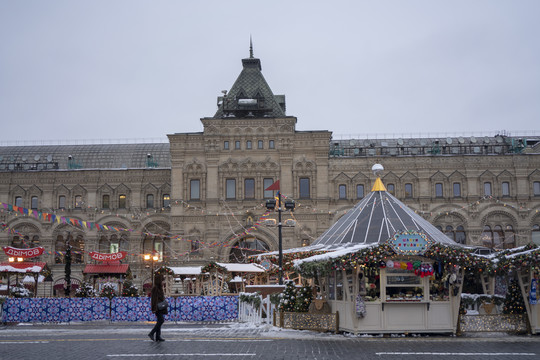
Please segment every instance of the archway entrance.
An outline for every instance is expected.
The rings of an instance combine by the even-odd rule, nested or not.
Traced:
[[[249,237],[238,240],[234,243],[231,250],[229,257],[229,262],[234,263],[249,263],[248,257],[250,256],[259,254],[263,252],[270,251],[270,248],[267,243],[261,240],[254,237]]]

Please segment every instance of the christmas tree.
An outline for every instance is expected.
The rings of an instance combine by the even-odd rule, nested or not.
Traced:
[[[282,311],[291,312],[295,311],[296,297],[297,292],[295,284],[293,281],[289,281],[287,282],[286,283],[286,287],[282,294],[280,304],[280,310]]]
[[[311,303],[313,296],[312,288],[309,286],[304,286],[302,287],[297,289],[296,300],[294,308],[294,311],[299,312],[307,312]]]
[[[132,281],[128,279],[127,278],[124,282],[122,292],[122,296],[125,297],[134,297],[138,296],[138,288],[134,285]]]
[[[307,312],[313,298],[312,288],[308,286],[298,288],[293,281],[289,281],[286,283],[286,287],[284,291],[281,295],[281,298],[279,307],[281,311],[292,312]]]
[[[114,285],[110,283],[105,283],[102,288],[100,295],[100,297],[106,297],[110,299],[111,299],[116,296],[116,293]]]
[[[508,287],[507,293],[504,304],[503,313],[506,314],[522,314],[526,311],[524,302],[523,298],[519,284],[517,280],[512,280]]]
[[[92,285],[88,282],[83,282],[79,288],[75,291],[75,297],[95,297],[97,294],[95,290]]]

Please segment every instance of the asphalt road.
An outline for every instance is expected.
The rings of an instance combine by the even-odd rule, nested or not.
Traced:
[[[487,334],[464,337],[446,336],[401,336],[383,337],[322,334],[304,331],[282,330],[270,327],[251,327],[240,324],[166,324],[163,329],[164,342],[152,342],[147,336],[152,324],[128,324],[122,325],[105,323],[93,325],[4,326],[0,328],[0,360],[36,359],[40,360],[79,359],[266,359],[315,359],[392,359],[486,359],[540,359],[540,336],[510,336],[503,334]]]

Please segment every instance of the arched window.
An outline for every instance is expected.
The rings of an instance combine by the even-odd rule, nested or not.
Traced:
[[[342,184],[340,185],[339,186],[339,199],[345,199],[347,198],[346,189],[346,185]]]
[[[163,208],[167,208],[170,207],[170,195],[168,194],[164,194],[162,197],[162,206]]]
[[[126,204],[127,200],[126,195],[122,194],[120,196],[119,194],[119,199],[118,208],[120,209],[124,209],[126,208]]]
[[[32,196],[31,199],[31,209],[36,210],[38,209],[38,197],[36,196]]]
[[[356,195],[357,199],[360,199],[364,197],[364,185],[360,184],[359,183],[356,187]]]
[[[508,225],[505,227],[503,248],[506,249],[513,248],[516,246],[515,235],[512,225]]]
[[[540,182],[536,181],[533,184],[533,195],[536,196],[540,196]]]
[[[146,208],[149,209],[153,209],[154,207],[154,195],[152,194],[147,194],[146,199]]]
[[[65,209],[66,207],[66,196],[62,195],[58,197],[58,208],[61,209]]]
[[[72,263],[84,263],[84,257],[85,243],[83,235],[79,234],[78,233],[75,237],[71,236],[70,237],[70,241],[72,256]]]
[[[62,264],[65,262],[64,257],[65,257],[66,245],[66,240],[63,235],[59,235],[56,237],[55,246],[55,263],[58,264]]]
[[[493,232],[490,226],[486,225],[483,230],[482,234],[481,235],[481,240],[484,247],[493,248],[494,248],[493,239]]]
[[[103,195],[102,198],[102,208],[105,209],[109,209],[110,207],[110,196],[108,195]]]
[[[405,186],[405,198],[412,198],[413,196],[413,185],[410,183],[406,183]]]
[[[532,226],[531,237],[533,243],[540,246],[540,226],[536,224]]]
[[[453,183],[453,196],[456,197],[461,197],[461,184],[459,183]]]
[[[462,244],[466,244],[466,235],[464,227],[460,225],[456,228],[455,237],[455,241],[458,243]]]
[[[77,195],[76,197],[75,195],[75,203],[74,205],[75,209],[81,209],[83,204],[82,196],[81,195]]]
[[[497,249],[501,249],[503,246],[504,241],[505,237],[503,229],[500,225],[496,225],[494,228],[493,235],[493,242],[494,246],[493,247]]]
[[[16,197],[15,198],[15,206],[19,207],[23,207],[23,198],[19,196],[18,196]]]
[[[492,194],[492,190],[491,183],[489,182],[485,182],[484,185],[484,196],[491,196]]]
[[[456,241],[455,240],[454,231],[452,226],[448,225],[445,229],[445,235],[452,240]]]
[[[395,185],[393,184],[388,184],[387,186],[387,190],[390,194],[395,195]]]
[[[444,197],[443,196],[443,184],[441,183],[436,183],[435,186],[435,197],[440,198]]]
[[[233,244],[231,252],[229,256],[229,261],[236,263],[245,263],[249,262],[248,259],[249,256],[259,254],[270,250],[269,246],[263,241],[256,238],[251,237],[242,239]]]

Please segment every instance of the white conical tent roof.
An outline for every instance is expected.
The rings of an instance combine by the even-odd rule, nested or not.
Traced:
[[[423,233],[433,241],[449,245],[459,245],[444,234],[392,195],[386,191],[381,181],[377,179],[375,190],[370,193],[353,208],[341,218],[316,240],[312,245],[323,246],[327,248],[336,248],[342,246],[382,243],[391,238],[398,232],[405,231],[412,231]]]

